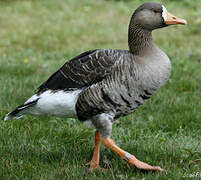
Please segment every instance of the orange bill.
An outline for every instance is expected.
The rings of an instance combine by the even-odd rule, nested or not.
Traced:
[[[167,13],[167,18],[165,22],[167,25],[173,25],[180,24],[184,25],[187,24],[187,21],[184,19],[179,18],[168,12]]]

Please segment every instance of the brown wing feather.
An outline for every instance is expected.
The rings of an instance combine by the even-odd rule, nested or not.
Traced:
[[[43,92],[43,91],[48,89],[55,90],[66,90],[77,89],[89,86],[96,82],[101,81],[106,75],[111,73],[112,67],[113,66],[115,62],[115,58],[111,57],[112,56],[108,53],[113,50],[106,49],[104,49],[99,50],[91,50],[83,53],[79,55],[68,61],[44,83],[39,87],[38,93]]]

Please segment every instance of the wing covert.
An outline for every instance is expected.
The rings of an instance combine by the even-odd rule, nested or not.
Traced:
[[[68,61],[56,72],[45,82],[40,86],[38,91],[39,93],[48,89],[53,90],[67,90],[78,89],[80,88],[89,86],[95,83],[100,81],[106,76],[111,73],[114,64],[116,60],[115,56],[112,56],[112,51],[115,51],[113,50],[106,49],[103,49],[99,50],[91,50],[83,53],[73,58]]]

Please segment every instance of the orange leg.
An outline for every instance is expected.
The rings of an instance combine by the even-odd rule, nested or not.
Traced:
[[[102,140],[100,132],[97,130],[96,129],[95,136],[95,144],[94,151],[92,159],[89,163],[86,164],[89,165],[94,169],[99,168],[100,154],[100,148]]]
[[[137,168],[147,170],[164,171],[163,169],[157,166],[152,166],[139,160],[133,155],[132,155],[118,147],[115,143],[111,138],[105,138],[104,140],[104,144],[108,147],[113,151],[119,155],[127,161],[127,163],[131,165],[135,165]]]

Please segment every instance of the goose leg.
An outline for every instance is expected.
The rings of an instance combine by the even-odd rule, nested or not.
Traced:
[[[89,165],[94,169],[99,168],[100,154],[100,148],[102,140],[100,132],[97,130],[96,129],[95,136],[95,144],[92,160],[88,163],[86,164]]]
[[[137,168],[146,170],[163,171],[164,171],[163,169],[157,166],[152,166],[139,160],[133,155],[132,155],[118,147],[115,143],[111,138],[107,137],[108,138],[104,138],[104,144],[108,147],[113,151],[126,160],[129,165],[135,165]]]

